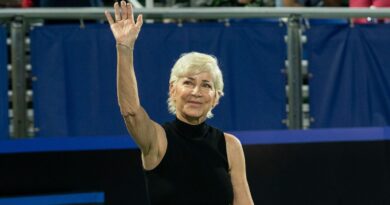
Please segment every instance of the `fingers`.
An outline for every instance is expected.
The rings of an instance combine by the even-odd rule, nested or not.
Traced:
[[[120,21],[121,20],[120,9],[118,2],[115,2],[114,5],[115,15],[115,19],[116,21]]]
[[[114,24],[114,21],[110,13],[106,10],[105,13],[105,15],[110,25]]]
[[[121,2],[121,6],[122,16],[121,15],[122,19],[123,20],[129,19],[128,18],[128,11],[127,7],[126,2],[122,0]]]
[[[114,3],[115,21],[114,22],[114,20],[111,15],[108,11],[105,11],[105,15],[110,25],[115,23],[116,20],[117,21],[119,21],[129,19],[131,23],[136,25],[136,26],[140,28],[142,26],[143,22],[142,15],[138,15],[137,19],[137,23],[135,23],[134,19],[133,8],[131,3],[127,3],[123,0],[122,0],[120,4],[117,2]]]
[[[142,27],[143,21],[143,17],[141,13],[139,16],[138,14],[136,26],[140,29]]]
[[[136,23],[134,21],[133,8],[131,3],[127,3],[127,8],[128,16],[132,24]]]

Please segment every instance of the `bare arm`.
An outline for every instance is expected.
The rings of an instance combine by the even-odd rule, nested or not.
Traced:
[[[225,135],[227,150],[228,159],[230,167],[230,171],[231,179],[233,187],[234,198],[233,205],[254,205],[247,180],[246,174],[245,161],[244,153],[240,141],[234,136],[230,134],[225,133]]]
[[[116,40],[117,52],[117,94],[120,111],[125,121],[127,129],[141,150],[144,158],[146,156],[153,156],[154,159],[159,153],[159,148],[164,145],[165,133],[162,127],[150,119],[140,103],[138,92],[137,82],[134,70],[133,59],[133,51],[135,42],[142,26],[143,20],[141,15],[137,16],[137,20],[135,23],[131,4],[121,1],[121,6],[117,3],[114,4],[115,14],[115,22],[107,10],[105,14],[110,24],[111,30]],[[149,164],[147,159],[146,164]]]

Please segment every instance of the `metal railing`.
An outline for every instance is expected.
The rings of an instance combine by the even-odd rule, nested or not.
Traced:
[[[287,65],[288,83],[289,88],[287,95],[289,99],[287,124],[290,129],[301,129],[303,126],[302,111],[302,67],[301,62],[302,58],[301,23],[301,18],[342,18],[365,17],[379,18],[390,17],[390,8],[379,8],[375,9],[365,8],[292,8],[250,7],[246,8],[226,7],[219,7],[217,8],[142,8],[134,10],[135,15],[142,14],[147,19],[218,19],[257,18],[288,18],[287,29],[287,51],[288,61]],[[22,56],[24,52],[24,44],[25,26],[28,21],[57,19],[66,20],[72,19],[83,20],[105,20],[104,11],[107,10],[113,12],[113,8],[33,8],[29,9],[0,9],[0,21],[10,24],[12,70],[13,86],[13,93],[14,133],[14,137],[23,137],[27,136],[25,91],[25,69],[26,65]]]
[[[319,8],[314,7],[310,8],[291,8],[283,7],[279,8],[267,7],[236,7],[190,8],[167,8],[153,8],[149,9],[145,8],[135,9],[135,14],[143,14],[145,18],[158,19],[162,18],[185,19],[214,19],[237,18],[275,18],[297,16],[304,18],[342,18],[365,17],[372,17],[377,18],[390,17],[390,8],[378,8],[374,9],[364,8]],[[32,8],[28,9],[0,9],[0,19],[12,19],[18,16],[30,19],[104,19],[104,11],[107,10],[113,12],[112,8]]]

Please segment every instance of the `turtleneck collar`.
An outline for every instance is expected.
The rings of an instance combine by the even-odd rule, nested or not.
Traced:
[[[200,139],[204,137],[207,133],[209,126],[204,122],[198,125],[194,125],[188,124],[176,118],[173,122],[174,127],[176,128],[180,135],[191,139]]]

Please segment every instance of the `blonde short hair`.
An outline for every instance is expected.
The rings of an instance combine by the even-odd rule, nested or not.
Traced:
[[[213,56],[207,54],[196,52],[186,53],[182,54],[180,58],[176,62],[172,69],[171,68],[171,73],[169,83],[175,85],[180,78],[187,76],[198,74],[203,72],[207,72],[211,74],[213,81],[214,87],[216,91],[217,99],[218,99],[224,95],[223,90],[224,85],[223,80],[222,73],[218,65],[217,59]],[[175,115],[176,113],[176,106],[174,102],[169,95],[168,101],[168,106],[169,112]],[[207,118],[213,117],[211,110],[207,114]]]

